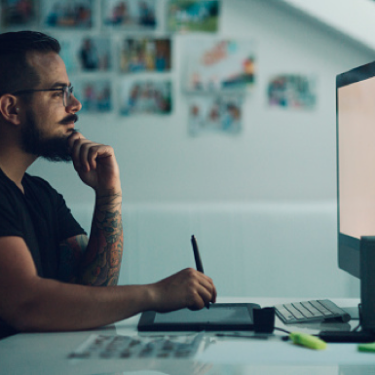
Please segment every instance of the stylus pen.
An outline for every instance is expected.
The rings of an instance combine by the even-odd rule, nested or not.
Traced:
[[[197,242],[195,236],[193,235],[192,234],[191,241],[193,249],[196,266],[197,271],[198,271],[204,274],[203,266],[200,255]],[[210,304],[208,302],[206,305],[207,310],[208,309],[209,309]]]

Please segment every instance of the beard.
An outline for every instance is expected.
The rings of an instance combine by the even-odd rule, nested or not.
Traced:
[[[49,137],[38,127],[36,117],[32,109],[29,109],[27,115],[29,120],[27,125],[23,129],[21,137],[22,148],[25,152],[42,157],[50,161],[57,162],[61,161],[68,162],[72,161],[70,148],[68,142],[68,138],[77,130],[72,130],[71,134],[64,136]],[[75,123],[78,119],[78,116],[74,114],[68,116],[61,121],[60,124],[68,123],[74,121]]]

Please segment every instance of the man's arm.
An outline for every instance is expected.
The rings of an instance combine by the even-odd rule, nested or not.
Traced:
[[[97,197],[90,237],[90,241],[85,234],[78,235],[68,238],[59,244],[62,262],[60,262],[60,275],[61,279],[71,283],[86,285],[102,286],[117,285],[121,263],[123,244],[123,234],[121,218],[121,196],[111,197],[108,205],[108,197]]]
[[[140,285],[97,287],[63,283],[54,280],[39,278],[29,250],[22,237],[0,237],[0,316],[8,323],[20,331],[59,331],[88,329],[112,323],[126,318],[146,310],[154,310],[162,312],[175,310],[186,307],[193,309],[201,309],[209,302],[216,302],[216,289],[211,279],[205,275],[193,269],[186,269],[154,284]]]
[[[83,285],[102,286],[117,285],[120,270],[123,248],[123,234],[121,212],[122,195],[118,165],[112,147],[95,143],[86,139],[79,133],[74,133],[69,140],[71,147],[74,166],[82,181],[94,189],[96,194],[96,201],[90,236],[87,246],[84,250],[85,243],[80,236],[68,239],[61,245],[75,253],[83,253],[82,260],[77,271],[75,281]]]
[[[89,242],[83,256],[81,264],[78,271],[78,283],[85,285],[102,286],[117,285],[121,264],[123,249],[123,234],[121,214],[121,194],[112,195],[110,191],[108,194],[96,197],[96,203]]]

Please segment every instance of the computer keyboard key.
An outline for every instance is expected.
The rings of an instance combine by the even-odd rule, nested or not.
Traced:
[[[289,305],[284,305],[285,307],[289,312],[289,313],[297,319],[304,319],[304,315],[297,309],[292,305],[294,304],[287,304]]]
[[[307,316],[318,317],[322,316],[322,314],[319,310],[315,308],[313,304],[310,303],[310,301],[307,301],[299,303],[310,313],[305,315]]]
[[[328,316],[332,316],[332,311],[331,311],[325,307],[322,303],[317,300],[318,301],[310,301],[311,304],[319,311],[325,316],[330,317]]]
[[[285,307],[281,305],[276,311],[276,312],[279,316],[282,321],[287,321],[293,323],[297,322],[297,320]]]
[[[315,312],[307,302],[302,302],[299,304],[295,304],[296,309],[298,309],[302,312],[304,316],[308,318],[312,318],[321,316],[322,315],[315,310]]]

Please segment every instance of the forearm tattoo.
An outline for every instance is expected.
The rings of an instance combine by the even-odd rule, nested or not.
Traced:
[[[59,250],[59,261],[58,276],[59,280],[72,283],[76,283],[79,272],[80,263],[82,258],[82,254],[87,247],[88,239],[86,235],[82,234],[67,239],[60,243]]]
[[[84,258],[82,280],[83,284],[99,286],[117,285],[121,263],[123,247],[123,233],[121,213],[121,194],[112,194],[107,196],[97,197],[96,206],[92,226],[90,238],[86,253]]]

